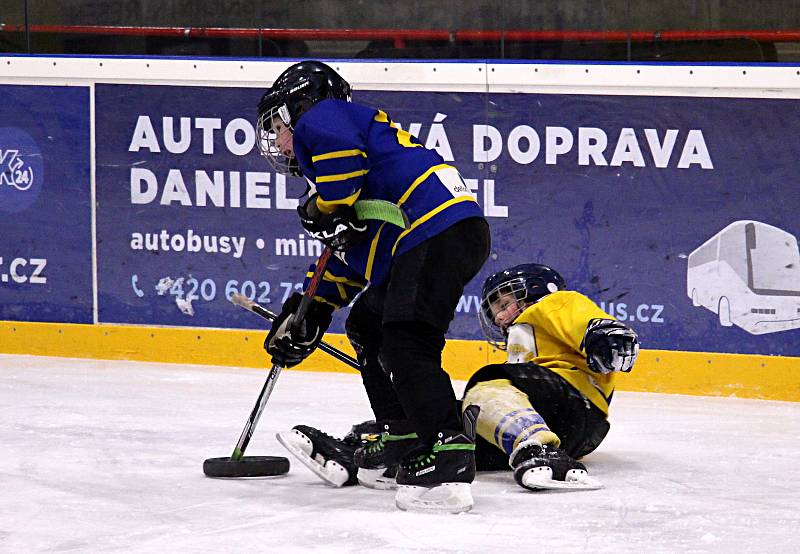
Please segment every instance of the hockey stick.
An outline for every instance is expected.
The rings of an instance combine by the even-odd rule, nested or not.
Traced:
[[[381,220],[405,229],[409,224],[407,216],[400,207],[393,203],[384,200],[372,199],[359,200],[354,203],[354,207],[357,217],[362,220]],[[231,298],[231,302],[268,320],[272,321],[278,316],[240,293],[234,293]],[[360,371],[361,367],[358,361],[340,350],[322,341],[319,346],[321,350],[355,369]],[[300,322],[299,317],[294,323]]]
[[[205,475],[212,477],[242,477],[280,475],[289,471],[289,459],[282,457],[244,457],[244,453],[251,439],[253,433],[282,369],[279,364],[273,364],[256,402],[234,450],[230,458],[212,458],[205,460],[203,467]],[[291,327],[292,332],[297,332],[310,306],[332,253],[331,249],[326,247],[320,257],[298,308],[294,315]]]
[[[237,461],[241,459],[248,444],[265,405],[283,368],[278,364],[273,364],[269,374],[251,414],[231,457],[232,460]],[[316,265],[315,270],[292,321],[291,330],[294,333],[298,332],[318,287],[332,253],[332,249],[325,247]]]
[[[272,321],[277,317],[277,315],[245,296],[239,293],[234,293],[231,298],[231,302],[260,316],[265,319]],[[326,353],[357,370],[362,370],[358,360],[350,356],[346,353],[323,341],[319,345],[320,350]]]

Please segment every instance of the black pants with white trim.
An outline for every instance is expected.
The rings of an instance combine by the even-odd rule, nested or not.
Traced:
[[[476,372],[469,380],[466,387],[467,391],[478,382],[500,379],[508,379],[513,386],[527,395],[531,405],[544,420],[549,428],[561,439],[561,448],[572,457],[579,458],[588,454],[598,447],[608,432],[610,427],[606,415],[568,382],[559,375],[545,367],[530,363],[509,364],[489,364]],[[479,470],[496,470],[509,469],[507,453],[479,436],[476,445],[476,460]]]

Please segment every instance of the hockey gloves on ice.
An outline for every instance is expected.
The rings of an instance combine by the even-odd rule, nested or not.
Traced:
[[[345,205],[339,206],[332,213],[324,213],[319,210],[317,203],[318,193],[309,197],[305,204],[297,208],[301,223],[308,234],[313,238],[319,240],[324,244],[334,250],[345,251],[365,238],[367,230],[367,222],[361,221],[357,218],[354,207]]]
[[[639,352],[639,343],[637,333],[619,321],[597,318],[590,321],[580,347],[586,351],[588,368],[595,372],[605,374],[615,371],[630,372]]]
[[[332,306],[316,301],[312,302],[296,334],[292,332],[292,323],[303,296],[299,293],[295,293],[287,299],[282,308],[281,312],[273,322],[264,344],[264,348],[272,358],[272,362],[283,367],[292,367],[298,364],[311,354],[317,347],[331,322],[333,310]]]

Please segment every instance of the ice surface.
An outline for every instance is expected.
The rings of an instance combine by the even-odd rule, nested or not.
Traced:
[[[617,392],[612,406],[612,431],[597,451],[585,459],[591,475],[605,482],[603,490],[535,493],[518,488],[508,472],[480,474],[473,486],[475,508],[464,515],[407,514],[394,508],[393,493],[356,487],[337,489],[326,487],[305,467],[293,461],[289,475],[274,478],[217,480],[204,477],[201,469],[204,458],[230,455],[267,374],[257,370],[0,355],[0,552],[439,552],[666,552],[800,552],[800,485],[794,471],[800,457],[800,404],[724,398],[710,398]],[[283,372],[246,453],[253,455],[288,455],[273,437],[276,432],[304,422],[342,436],[353,423],[371,416],[357,375],[289,371]]]

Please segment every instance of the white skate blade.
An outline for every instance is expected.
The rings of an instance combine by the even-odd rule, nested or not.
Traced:
[[[296,430],[289,432],[276,433],[276,439],[283,446],[296,458],[327,484],[338,488],[343,486],[347,481],[349,476],[346,468],[333,460],[325,461],[320,455],[316,458],[310,457],[313,450],[313,445],[310,439],[300,432]]]
[[[398,485],[395,500],[396,506],[402,510],[408,511],[446,513],[459,513],[469,511],[474,505],[470,483],[445,483],[431,488],[418,486],[404,485]]]
[[[394,478],[384,476],[385,468],[377,469],[373,469],[359,468],[357,476],[359,484],[369,488],[381,490],[392,490],[398,487]]]
[[[569,470],[566,475],[565,480],[561,481],[552,479],[552,468],[545,466],[530,468],[522,475],[522,482],[524,487],[534,490],[594,490],[603,488],[603,484],[598,480],[588,476],[586,472],[582,470],[576,469]]]

